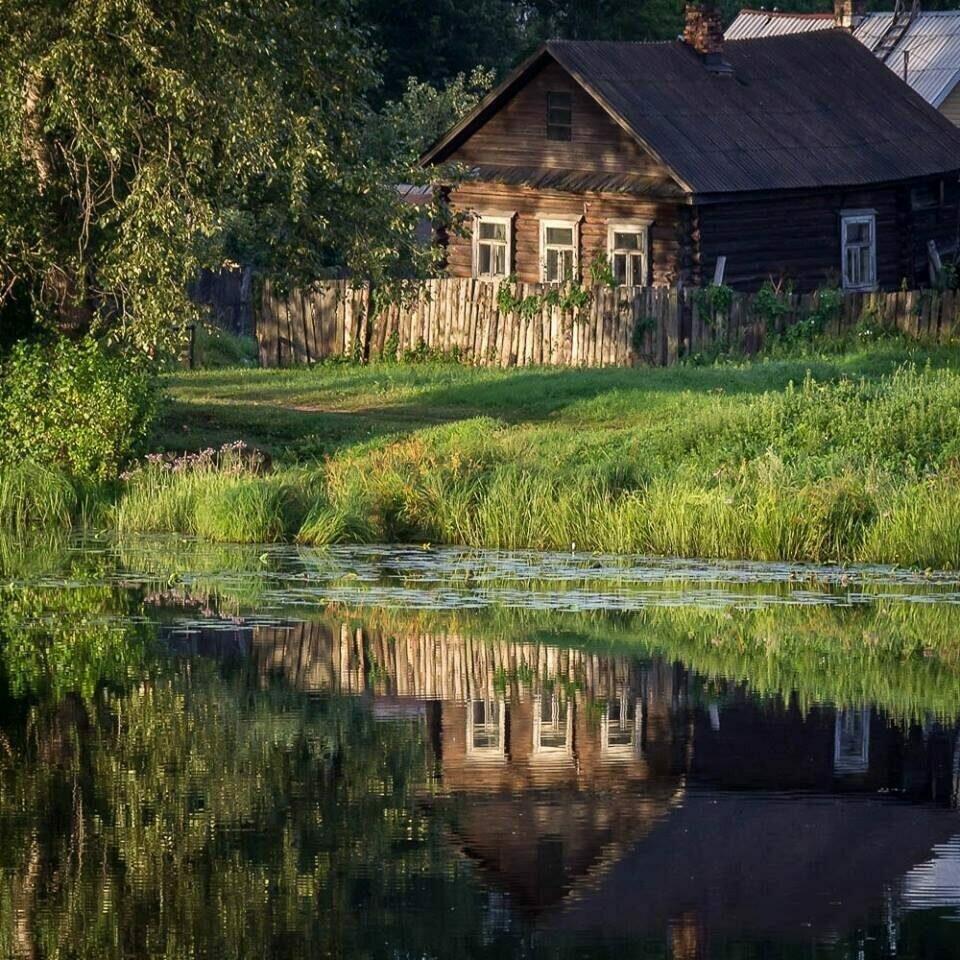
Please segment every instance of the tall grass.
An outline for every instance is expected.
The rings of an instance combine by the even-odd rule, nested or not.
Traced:
[[[477,414],[472,405],[492,402],[479,391],[477,371],[445,367],[443,403],[471,406],[458,421],[436,425],[432,407],[423,421],[396,419],[403,427],[381,433],[367,428],[321,461],[300,461],[268,469],[241,444],[170,459],[155,455],[124,477],[110,520],[120,532],[176,532],[218,541],[263,542],[292,539],[311,546],[346,542],[399,541],[770,560],[901,563],[906,565],[960,567],[960,372],[908,364],[884,374],[859,379],[842,376],[828,381],[806,377],[774,389],[767,364],[752,367],[665,372],[612,371],[614,388],[604,391],[597,373],[515,371],[513,416],[536,411],[529,423]],[[373,371],[280,371],[276,393],[265,393],[255,416],[300,423],[282,401],[296,405],[311,388],[329,397],[334,377],[356,407],[366,390],[371,409],[382,410],[383,394]],[[55,523],[82,509],[69,489],[53,479],[36,482],[6,480],[7,524]],[[498,371],[490,389],[506,409],[510,380]],[[235,389],[249,389],[245,373]],[[344,431],[344,414],[332,428]],[[434,373],[417,372],[427,384]]]
[[[0,471],[0,527],[10,532],[25,534],[35,528],[47,528],[66,527],[71,524],[79,506],[79,500],[76,489],[69,479],[60,471],[28,462],[6,467]]]

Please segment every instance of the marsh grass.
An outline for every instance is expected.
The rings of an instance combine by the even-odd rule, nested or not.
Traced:
[[[56,469],[42,466],[29,462],[25,462],[18,465],[8,467],[0,471],[0,526],[7,531],[21,534],[37,528],[69,527],[76,516],[80,503],[77,489],[65,474]]]
[[[743,559],[897,563],[925,567],[960,567],[960,374],[950,366],[959,358],[940,349],[918,364],[879,351],[859,357],[810,358],[806,368],[784,361],[693,369],[613,371],[489,371],[439,364],[280,371],[233,370],[189,375],[176,382],[177,403],[200,410],[213,436],[243,421],[274,457],[270,467],[241,443],[184,454],[155,455],[127,474],[105,521],[102,494],[88,497],[64,487],[5,480],[8,525],[57,522],[90,512],[122,532],[182,533],[219,541],[254,542],[292,540],[311,545],[351,542],[418,542]],[[296,440],[297,427],[316,431],[327,424],[330,440],[311,432],[309,442]],[[287,437],[281,454],[269,437]],[[309,448],[326,451],[322,458],[302,453]]]

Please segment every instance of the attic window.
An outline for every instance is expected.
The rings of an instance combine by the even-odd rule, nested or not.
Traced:
[[[572,98],[571,93],[547,92],[547,139],[559,141],[570,141],[572,137]]]

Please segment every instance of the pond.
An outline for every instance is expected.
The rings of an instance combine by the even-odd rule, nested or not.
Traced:
[[[394,958],[945,958],[960,953],[960,577],[887,569],[706,564],[597,556],[382,547],[307,549],[222,547],[175,539],[0,542],[0,954],[13,957]]]

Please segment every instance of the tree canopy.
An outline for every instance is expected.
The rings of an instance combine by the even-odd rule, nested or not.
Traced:
[[[394,186],[401,172],[373,159],[364,148],[372,114],[366,97],[378,81],[368,44],[348,0],[8,0],[0,0],[0,271],[0,307],[16,299],[61,325],[89,328],[151,348],[170,341],[195,312],[185,290],[198,269],[241,255],[274,273],[313,279],[330,266],[347,267],[357,274],[376,277],[429,254],[413,242],[417,212],[399,203]]]

